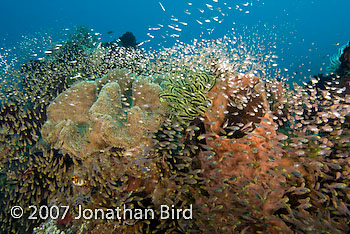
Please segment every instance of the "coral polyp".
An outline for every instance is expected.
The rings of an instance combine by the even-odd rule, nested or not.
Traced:
[[[13,71],[12,75],[20,77],[21,88],[11,87],[7,92],[13,95],[1,104],[0,121],[0,193],[1,197],[0,226],[7,233],[120,233],[349,233],[350,178],[349,169],[350,127],[349,66],[349,45],[343,49],[336,74],[327,77],[318,75],[301,85],[294,84],[292,89],[284,79],[274,77],[270,71],[273,54],[262,49],[249,49],[235,37],[190,44],[180,44],[171,49],[149,52],[139,49],[133,37],[130,43],[97,43],[97,39],[85,28],[78,28],[77,32],[41,60],[33,60],[22,65],[19,71]],[[32,214],[31,206],[52,208],[70,206],[64,217],[28,219]],[[23,218],[16,219],[8,215],[15,204],[24,207]],[[91,218],[81,217],[82,210],[91,211]],[[129,216],[122,213],[127,209],[134,214]],[[164,206],[170,213],[164,217]]]

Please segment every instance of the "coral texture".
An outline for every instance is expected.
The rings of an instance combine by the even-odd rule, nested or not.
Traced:
[[[59,95],[47,109],[48,119],[44,125],[42,131],[42,136],[49,144],[53,144],[56,148],[68,153],[73,156],[80,159],[86,158],[94,152],[112,146],[128,150],[132,149],[137,145],[146,145],[151,135],[159,126],[162,112],[159,97],[161,89],[157,84],[149,83],[146,78],[141,77],[133,82],[133,77],[128,73],[123,73],[115,69],[114,71],[99,80],[93,81],[83,81],[76,84]],[[127,92],[132,82],[133,103],[131,107],[123,108],[123,93]],[[105,80],[114,81],[105,84]],[[101,87],[99,92],[97,92],[99,86]],[[79,103],[85,103],[80,106]]]

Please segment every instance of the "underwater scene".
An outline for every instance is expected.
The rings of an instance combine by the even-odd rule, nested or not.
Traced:
[[[350,28],[348,22],[349,0],[217,0],[47,1],[32,1],[5,1],[1,4],[0,29],[0,233],[69,234],[147,233],[264,234],[350,233]]]

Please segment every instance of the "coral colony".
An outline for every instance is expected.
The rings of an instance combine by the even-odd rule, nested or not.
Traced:
[[[170,49],[148,52],[138,47],[132,33],[127,33],[115,42],[99,43],[88,28],[80,27],[68,40],[48,49],[42,59],[28,61],[18,69],[6,70],[6,74],[16,78],[19,83],[3,90],[0,115],[0,184],[1,205],[0,216],[2,233],[256,233],[345,233],[350,231],[350,156],[350,95],[349,90],[350,72],[350,45],[343,46],[337,58],[332,57],[330,68],[335,72],[330,75],[318,75],[302,85],[294,84],[292,88],[282,79],[269,75],[268,68],[273,67],[274,55],[262,50],[249,50],[239,38],[226,38],[210,41],[196,41],[192,44],[179,44]],[[23,216],[17,219],[9,215],[15,205],[23,207]]]

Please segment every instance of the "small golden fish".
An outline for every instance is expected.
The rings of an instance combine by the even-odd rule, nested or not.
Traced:
[[[77,186],[83,186],[87,183],[86,182],[84,179],[81,179],[75,176],[72,176],[72,183]]]

